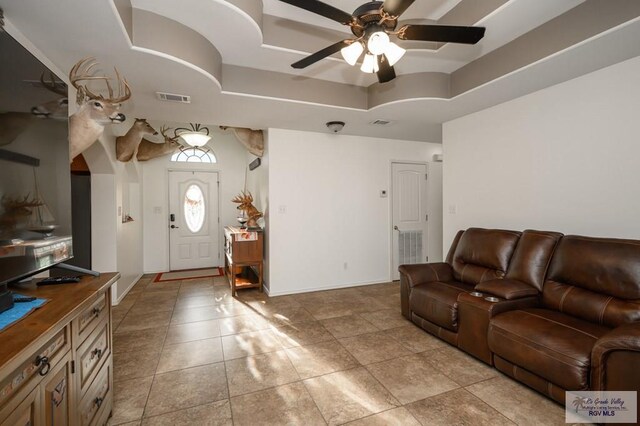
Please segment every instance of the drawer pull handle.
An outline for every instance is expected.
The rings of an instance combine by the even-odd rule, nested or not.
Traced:
[[[101,311],[102,310],[98,307],[94,307],[96,308],[93,308],[92,313],[93,316],[98,317]]]
[[[94,359],[92,358],[97,357],[99,359],[100,359],[103,353],[102,349],[97,348],[93,350],[91,354],[91,359]]]
[[[99,408],[100,408],[104,400],[103,398],[99,397],[98,397],[94,400],[94,404]]]
[[[39,368],[39,372],[40,376],[44,376],[47,375],[50,370],[50,366],[49,359],[47,356],[42,356],[38,355],[35,360],[35,366]]]

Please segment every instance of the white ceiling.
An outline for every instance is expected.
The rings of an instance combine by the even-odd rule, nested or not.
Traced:
[[[285,128],[314,131],[326,131],[324,123],[331,120],[347,121],[344,133],[388,138],[439,142],[441,137],[441,123],[639,54],[637,44],[640,26],[636,15],[630,14],[612,27],[536,59],[508,69],[503,54],[523,37],[533,34],[536,28],[550,21],[562,18],[596,0],[510,0],[475,23],[487,27],[485,38],[475,46],[447,44],[436,50],[412,48],[396,66],[397,82],[379,85],[374,76],[364,74],[335,55],[303,70],[294,70],[289,65],[311,53],[350,35],[348,28],[277,0],[262,0],[262,13],[254,13],[261,0],[132,0],[133,14],[151,12],[180,24],[185,31],[199,33],[207,42],[214,58],[218,52],[222,63],[217,73],[180,57],[181,51],[186,53],[193,47],[190,43],[172,40],[174,52],[136,46],[136,26],[134,21],[132,42],[112,0],[68,0],[52,2],[0,0],[0,5],[4,10],[9,34],[23,35],[65,74],[80,57],[95,56],[107,71],[116,65],[131,84],[134,94],[123,110],[128,117],[145,117],[156,122],[197,122],[256,128]],[[417,0],[400,20],[441,19],[462,0]],[[452,96],[430,95],[427,73],[444,73],[451,81]],[[465,71],[477,69],[489,76],[461,93],[453,93],[456,81],[461,80]],[[156,90],[191,95],[192,103],[188,105],[161,102],[154,97]],[[325,0],[330,4],[350,13],[361,4],[361,0]],[[388,119],[394,122],[385,128],[369,124],[377,119]],[[361,96],[353,107],[339,96]],[[336,92],[335,102],[326,99],[325,86]],[[579,30],[568,27],[566,32],[568,39]],[[531,46],[531,51],[543,50],[542,46]],[[491,68],[505,70],[491,75]],[[510,56],[527,55],[526,50]],[[412,95],[413,88],[424,95]],[[388,100],[374,103],[381,96]],[[239,72],[248,69],[241,79]],[[426,73],[423,80],[418,73]]]

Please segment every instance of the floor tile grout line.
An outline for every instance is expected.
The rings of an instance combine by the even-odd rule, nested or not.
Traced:
[[[167,331],[165,333],[161,347],[160,356],[159,356],[154,369],[154,374],[153,379],[146,398],[144,408],[143,407],[142,419],[144,419],[144,416],[147,410],[147,406],[151,395],[151,392],[156,381],[157,369],[159,365],[160,361],[162,357],[162,353],[164,350],[165,343],[167,335],[168,335],[169,327],[167,327]],[[179,292],[181,285],[181,281],[178,287]],[[169,326],[171,321],[169,319]],[[172,311],[172,317],[173,315],[173,309]],[[175,301],[174,304],[175,307]]]
[[[163,416],[174,413],[199,407],[206,405],[212,404],[223,401],[229,401],[230,405],[230,398],[224,398],[190,406],[186,406],[181,408],[153,415],[153,416],[143,416],[137,420],[142,422],[148,419],[157,418],[155,417]]]
[[[467,392],[472,396],[491,408],[501,416],[509,422],[515,425],[519,424],[515,421],[509,418],[500,410],[479,396],[476,395],[464,387],[460,388]]]
[[[250,392],[246,394],[236,395],[239,396],[248,395],[252,393],[261,392],[281,386],[283,386],[301,382],[304,384],[305,381],[308,380],[321,377],[326,375],[348,370],[353,369],[364,367],[367,372],[392,396],[396,399],[392,392],[383,385],[369,370],[368,366],[382,362],[389,361],[387,360],[377,361],[376,363],[364,364],[357,360],[358,365],[344,370],[338,370],[325,373],[317,376],[313,376],[306,378],[300,377],[300,374],[293,363],[289,354],[289,350],[295,349],[296,347],[286,347],[280,341],[282,348],[271,350],[266,352],[262,352],[258,354],[253,354],[245,356],[238,358],[234,358],[228,361],[224,356],[224,348],[223,351],[223,361],[222,361],[225,365],[225,379],[227,383],[228,398],[230,402],[231,398],[229,387],[229,381],[226,368],[226,362],[229,361],[267,354],[280,351],[284,351],[291,366],[298,376],[298,380],[284,384],[271,386],[254,392]],[[223,336],[222,335],[218,336],[207,337],[206,339],[197,339],[192,341],[197,341],[218,338],[221,342],[223,337],[230,337],[235,335],[239,335],[251,333],[273,332],[279,328],[285,327],[294,323],[271,322],[268,316],[256,311],[257,315],[263,318],[269,322],[269,327],[264,329],[258,330],[251,330],[238,333],[235,333]],[[299,321],[302,322],[315,322],[331,335],[334,336],[334,338],[331,342],[337,341],[352,357],[353,355],[344,345],[340,340],[335,338],[336,337],[322,324],[322,320],[318,320],[312,313],[311,315],[315,321]],[[362,312],[357,312],[348,315],[360,316],[359,317],[372,324],[372,326],[378,330],[368,334],[379,333],[383,333],[388,336],[386,332],[390,329],[384,330],[377,326],[362,316]],[[455,382],[459,387],[455,389],[460,389],[462,388],[469,392],[469,391],[465,388],[474,384],[471,384],[464,386],[461,385],[450,377],[437,367],[434,367],[434,369]],[[411,349],[404,347],[408,350],[413,353],[402,356],[409,356],[415,354],[421,354],[430,351],[437,350],[441,350],[442,347],[438,348],[434,348],[428,349],[424,351],[418,352],[414,352]],[[165,333],[162,345],[162,351],[167,346],[166,341],[168,334],[168,332],[172,325],[167,326],[167,330]],[[326,343],[325,340],[321,342],[315,342],[302,345],[298,346],[297,347],[302,347]],[[493,407],[485,401],[478,397],[476,397],[489,406],[501,414],[501,412],[494,407]],[[173,319],[173,314],[176,310],[175,307],[177,304],[178,297],[177,297],[173,307],[171,316]],[[373,311],[368,312],[378,312],[383,310],[387,310],[387,308],[380,308]],[[146,410],[146,407],[150,393],[150,390],[147,396],[147,403],[145,403],[145,409],[143,412],[143,417]],[[494,379],[495,377],[485,379],[475,383],[481,383],[485,381]],[[156,372],[153,376],[152,382],[152,386],[158,373]],[[218,321],[225,318],[232,318],[230,317],[222,317],[214,320]],[[126,312],[125,316],[127,315],[133,306],[133,304]],[[306,309],[305,305],[300,304],[301,309]],[[191,324],[203,321],[195,321],[197,322],[185,323],[183,324]],[[409,404],[403,404],[397,401],[402,407]],[[186,369],[202,366],[203,365],[195,366],[189,367]],[[214,363],[202,364],[205,365],[216,364],[216,362],[212,362]],[[315,399],[312,398],[316,406],[319,411],[319,408],[315,402]],[[247,304],[248,301],[244,300],[243,299],[242,303]],[[437,396],[442,394],[433,395],[429,398]],[[398,339],[393,339],[398,343],[402,343],[397,340]],[[194,406],[206,405],[206,404],[199,404]],[[141,295],[137,295],[137,299],[139,299]],[[405,325],[401,326],[393,328],[405,327]],[[309,394],[309,392],[305,384],[305,388]],[[171,371],[178,371],[183,369],[173,370]],[[384,410],[379,413],[386,411],[390,410]],[[371,416],[366,416],[362,418],[370,417]],[[182,410],[188,408],[180,408]],[[232,422],[233,420],[233,412],[232,414]],[[180,343],[187,343],[185,342],[177,342]],[[511,420],[507,418],[508,421],[512,421]],[[174,411],[180,411],[179,409]],[[371,415],[379,414],[375,413]],[[352,337],[357,337],[355,336],[349,336]],[[502,416],[506,418],[503,414]],[[157,371],[157,364],[156,369]]]

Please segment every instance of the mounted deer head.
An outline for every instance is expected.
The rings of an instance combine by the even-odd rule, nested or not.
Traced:
[[[67,119],[68,115],[68,90],[65,84],[57,81],[56,81],[54,73],[50,72],[48,81],[45,81],[44,77],[44,73],[41,74],[40,81],[43,87],[56,94],[62,96],[57,99],[50,101],[34,107],[31,109],[31,113],[35,116],[40,118]]]
[[[21,112],[12,112],[0,113],[0,146],[9,144],[15,140],[32,122],[34,117],[43,118],[62,119],[66,120],[68,116],[68,106],[67,89],[64,83],[56,81],[52,72],[48,81],[44,81],[44,72],[40,79],[43,87],[50,91],[62,96],[56,99],[31,108],[31,113]]]
[[[244,192],[244,191],[235,197],[232,202],[239,204],[237,209],[244,211],[247,219],[246,226],[249,228],[254,228],[258,227],[257,222],[258,219],[263,216],[263,213],[259,212],[253,204],[253,198],[250,192]]]
[[[181,146],[178,142],[179,136],[174,133],[173,137],[167,135],[167,132],[171,129],[163,125],[160,131],[164,139],[164,143],[154,143],[143,138],[139,146],[136,158],[140,161],[147,161],[151,159],[171,154],[180,148]]]
[[[250,153],[259,157],[262,157],[264,153],[264,135],[262,130],[254,130],[246,128],[241,128],[224,126],[220,126],[221,130],[231,129],[238,140]]]
[[[116,138],[116,158],[122,162],[127,162],[132,159],[142,140],[145,135],[156,135],[159,133],[149,125],[146,119],[140,119],[136,118],[134,123],[125,135]]]
[[[78,111],[70,117],[69,137],[71,160],[89,147],[102,135],[105,125],[124,122],[126,118],[122,113],[118,112],[122,103],[131,97],[131,90],[127,81],[121,77],[116,67],[115,71],[118,82],[118,95],[115,96],[108,77],[104,76],[95,76],[91,73],[97,64],[94,58],[86,58],[81,60],[73,66],[69,74],[70,82],[77,90],[77,96],[76,100],[79,106]],[[108,91],[108,98],[101,95],[95,94],[89,90],[86,84],[81,83],[94,80],[104,80]]]

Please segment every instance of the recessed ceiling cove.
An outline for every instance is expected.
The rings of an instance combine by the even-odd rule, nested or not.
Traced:
[[[635,56],[640,54],[640,2],[632,0],[605,2],[598,0],[428,0],[414,2],[401,14],[401,24],[475,26],[487,28],[483,38],[475,45],[393,39],[407,53],[393,66],[396,79],[380,84],[375,73],[369,74],[346,62],[338,51],[303,69],[293,69],[291,65],[330,45],[354,36],[347,26],[278,0],[164,0],[137,0],[42,2],[37,0],[1,1],[10,34],[20,33],[65,73],[80,57],[95,56],[107,69],[115,65],[127,76],[134,93],[127,115],[174,122],[197,122],[256,128],[283,128],[324,132],[326,122],[337,118],[350,124],[341,133],[436,142],[441,138],[441,123]],[[160,91],[191,96],[191,104],[176,104],[159,101],[155,94]],[[363,4],[363,0],[324,0],[326,4],[350,13]],[[394,121],[394,126],[381,127],[369,124],[380,116]]]

